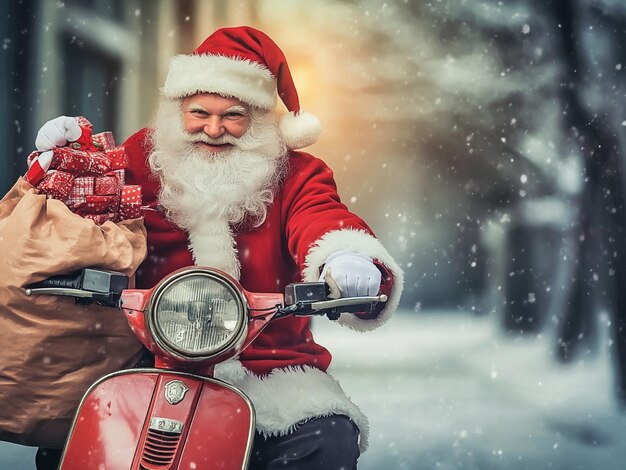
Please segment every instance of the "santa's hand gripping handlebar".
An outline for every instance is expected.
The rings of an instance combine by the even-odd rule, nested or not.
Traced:
[[[128,277],[118,272],[89,268],[65,275],[54,276],[26,287],[25,291],[28,296],[37,295],[57,295],[74,297],[78,303],[85,303],[95,302],[102,305],[118,308],[123,308],[122,292],[130,286]],[[375,296],[359,297],[348,297],[336,299],[329,299],[329,286],[323,282],[303,282],[286,285],[283,304],[279,304],[268,310],[275,314],[273,318],[276,319],[292,315],[300,316],[325,315],[332,320],[338,319],[341,313],[370,313],[378,303],[387,301],[387,296],[383,294]]]

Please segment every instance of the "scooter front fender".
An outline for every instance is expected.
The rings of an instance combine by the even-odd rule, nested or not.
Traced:
[[[126,470],[210,469],[215,468],[234,469],[247,468],[255,427],[254,410],[251,402],[243,393],[230,385],[215,379],[185,373],[164,371],[159,369],[135,369],[113,373],[97,381],[83,397],[66,443],[60,466],[61,470],[95,469]]]

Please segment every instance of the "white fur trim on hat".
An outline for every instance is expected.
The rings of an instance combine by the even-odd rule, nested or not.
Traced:
[[[215,378],[228,382],[243,391],[253,403],[256,413],[256,430],[266,437],[285,435],[297,428],[298,424],[313,418],[334,415],[346,415],[358,426],[360,433],[360,449],[363,453],[368,447],[369,424],[366,416],[346,395],[336,379],[317,368],[306,366],[275,369],[267,376],[259,377],[243,367],[240,361],[234,360],[215,365]]]
[[[337,251],[344,250],[352,251],[366,255],[383,264],[393,275],[393,287],[385,307],[377,318],[371,320],[361,319],[350,313],[343,313],[338,320],[339,323],[357,331],[369,331],[377,328],[388,321],[398,307],[404,279],[402,270],[380,242],[373,236],[363,230],[349,229],[330,231],[324,235],[310,248],[305,260],[305,268],[303,272],[303,281],[308,282],[314,282],[318,280],[320,275],[320,269],[329,255]]]
[[[163,91],[166,97],[175,98],[180,98],[202,92],[219,94],[225,96],[234,97],[246,103],[259,108],[270,110],[275,108],[277,101],[275,79],[267,68],[249,60],[217,55],[203,54],[193,54],[191,55],[177,55],[171,60]]]
[[[311,113],[303,112],[296,114],[289,112],[280,117],[279,124],[279,128],[282,136],[288,148],[293,150],[303,148],[314,144],[317,140],[321,132],[321,125],[319,119]]]
[[[236,279],[240,278],[240,264],[238,259],[234,236],[230,227],[226,220],[214,220],[210,223],[199,224],[197,227],[192,228],[188,231],[189,237],[189,247],[194,259],[196,265],[209,266],[219,269],[226,272]]]

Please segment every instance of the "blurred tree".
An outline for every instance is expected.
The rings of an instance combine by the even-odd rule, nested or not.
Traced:
[[[510,332],[539,332],[550,316],[557,325],[557,356],[570,361],[584,345],[590,350],[596,338],[597,311],[604,306],[611,306],[621,396],[626,397],[626,262],[623,164],[626,86],[621,62],[626,41],[626,3],[615,0],[573,1],[569,2],[536,0],[440,2],[405,1],[396,5],[369,0],[358,2],[365,16],[344,19],[350,30],[376,40],[365,44],[371,57],[366,78],[356,77],[344,86],[361,93],[376,91],[382,105],[369,116],[376,123],[391,108],[408,122],[395,134],[398,151],[415,178],[408,202],[420,206],[422,219],[437,241],[413,248],[424,261],[434,258],[432,269],[435,276],[445,271],[441,265],[456,265],[457,283],[448,293],[458,298],[459,290],[480,288],[485,271],[467,269],[468,260],[503,266],[495,282],[504,294],[503,325]],[[496,260],[469,254],[491,220],[503,228],[507,249]],[[437,289],[424,289],[428,264],[416,262],[408,266],[419,281],[406,295],[414,304],[428,291],[446,295]],[[436,281],[451,288],[449,277]]]
[[[594,330],[597,321],[593,296],[597,297],[610,307],[616,350],[618,395],[626,406],[626,214],[624,186],[624,153],[626,148],[623,136],[625,86],[620,61],[623,57],[626,26],[626,8],[610,8],[619,6],[613,2],[561,2],[553,0],[545,3],[547,12],[554,20],[555,30],[559,32],[560,46],[564,63],[560,97],[563,102],[565,133],[579,149],[583,159],[584,184],[580,198],[579,216],[575,228],[577,234],[576,265],[572,280],[573,284],[562,322],[559,340],[558,355],[564,361],[572,360]]]

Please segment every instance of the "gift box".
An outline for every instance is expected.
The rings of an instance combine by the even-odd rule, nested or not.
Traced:
[[[115,148],[115,143],[112,132],[108,131],[107,132],[103,132],[92,136],[92,143],[98,150],[102,151],[106,151]]]
[[[128,157],[123,146],[116,146],[112,132],[104,132],[92,135],[92,125],[83,117],[78,117],[77,121],[82,132],[80,138],[64,147],[59,147],[52,150],[51,159],[39,157],[42,152],[33,152],[27,159],[31,167],[24,177],[49,197],[62,200],[76,214],[89,218],[99,225],[108,220],[119,221],[141,217],[141,186],[125,185],[125,170],[129,165]],[[36,168],[37,162],[41,162],[40,168]]]
[[[68,197],[65,202],[68,207],[72,208],[74,205],[79,204],[86,202],[86,196],[94,194],[95,181],[94,177],[75,177],[73,183],[70,193]]]
[[[98,195],[119,195],[121,188],[120,179],[116,176],[100,176],[94,178],[95,182],[95,189],[93,194]]]
[[[51,168],[68,172],[76,176],[89,175],[102,175],[110,171],[110,164],[108,159],[103,152],[89,152],[82,150],[78,150],[67,147],[62,147],[53,149],[53,156]]]
[[[120,220],[124,220],[138,218],[141,216],[141,205],[142,201],[141,186],[137,185],[124,185],[121,192],[119,208],[119,212]]]
[[[119,182],[119,190],[121,191],[122,186],[124,186],[125,180],[125,170],[123,169],[117,169],[119,170],[114,170],[105,174],[105,176],[112,176],[117,178]]]
[[[104,151],[109,160],[111,169],[115,170],[128,168],[129,164],[128,158],[124,147],[120,146]]]
[[[119,205],[119,196],[90,195],[86,195],[85,198],[85,202],[74,205],[73,210],[76,213],[83,216],[89,214],[99,214],[111,212],[116,213]]]
[[[61,171],[52,171],[47,173],[37,187],[42,192],[48,196],[56,199],[65,200],[69,195],[71,191],[74,178],[73,174]]]

